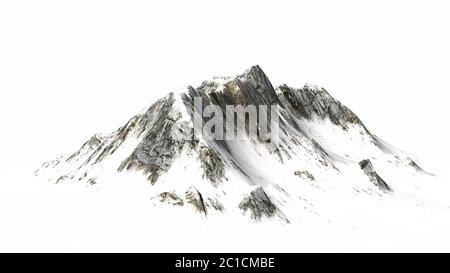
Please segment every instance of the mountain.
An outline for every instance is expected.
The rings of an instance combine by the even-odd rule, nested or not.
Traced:
[[[196,88],[191,86],[163,97],[142,112],[132,117],[126,124],[110,134],[96,134],[73,153],[45,163],[34,174],[55,184],[64,183],[84,183],[100,188],[114,179],[125,185],[131,180],[147,181],[152,194],[149,198],[154,206],[167,206],[194,212],[200,217],[219,217],[224,214],[248,217],[254,221],[276,220],[286,223],[301,221],[309,217],[325,219],[333,214],[335,210],[345,210],[346,206],[362,207],[368,202],[374,205],[381,200],[397,200],[408,197],[417,200],[428,200],[429,186],[435,177],[424,170],[408,156],[370,132],[356,114],[329,94],[324,88],[308,84],[301,88],[294,88],[284,84],[274,88],[268,78],[259,66],[254,66],[234,77],[217,77],[206,81]],[[236,123],[237,128],[222,130],[217,125],[229,123],[226,116],[230,106],[255,106],[256,110],[268,108],[253,121],[251,111],[241,120],[234,115],[231,120]],[[244,130],[239,131],[239,125],[244,125]]]

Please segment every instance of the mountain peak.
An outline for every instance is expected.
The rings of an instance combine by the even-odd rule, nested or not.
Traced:
[[[265,73],[264,72],[259,65],[254,65],[244,71],[241,75],[254,74],[261,74],[265,76]]]
[[[393,170],[402,173],[424,174],[418,166],[393,149],[387,152],[377,145],[379,140],[372,135],[353,112],[335,99],[323,88],[310,84],[298,89],[282,85],[275,90],[260,66],[255,65],[234,77],[216,77],[195,88],[190,86],[161,98],[143,112],[130,119],[127,124],[107,136],[96,135],[75,153],[44,164],[36,174],[50,174],[49,180],[58,183],[69,181],[99,185],[108,183],[111,177],[141,176],[155,186],[150,188],[152,199],[180,207],[189,204],[197,211],[207,215],[238,212],[258,221],[275,217],[287,223],[298,217],[298,210],[316,215],[313,203],[320,203],[323,199],[318,192],[339,189],[351,191],[383,194],[401,188],[394,177],[385,175]],[[279,111],[269,117],[269,122],[280,128],[273,131],[262,122],[263,116],[245,119],[246,125],[256,125],[257,133],[252,135],[249,129],[243,131],[236,139],[210,138],[211,121],[224,121],[228,107],[237,105],[244,106],[278,106]],[[212,120],[202,112],[208,105],[218,106],[223,112],[217,111]],[[258,137],[268,133],[271,141],[265,141]],[[202,105],[197,107],[195,99],[202,98]],[[214,123],[214,130],[221,130],[220,123]],[[229,135],[239,135],[237,129]],[[177,134],[188,137],[178,139]],[[377,173],[383,174],[383,180]]]
[[[193,96],[200,96],[205,98],[203,99],[211,100],[216,104],[223,106],[227,104],[232,105],[270,105],[278,100],[274,89],[269,79],[259,65],[256,65],[249,68],[242,73],[232,77],[215,77],[210,80],[205,81],[197,88],[192,92],[188,92]]]
[[[238,79],[251,81],[256,84],[260,83],[261,84],[265,84],[269,83],[270,85],[270,82],[267,76],[264,72],[259,65],[254,65],[246,70],[241,74],[237,76]]]

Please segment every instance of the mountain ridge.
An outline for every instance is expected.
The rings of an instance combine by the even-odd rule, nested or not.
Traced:
[[[307,84],[302,88],[292,88],[285,84],[274,87],[259,65],[255,65],[238,76],[218,78],[204,82],[197,88],[190,86],[177,93],[172,92],[158,100],[141,113],[132,117],[126,124],[107,136],[95,135],[78,150],[67,157],[62,157],[44,164],[35,174],[55,183],[77,181],[99,186],[107,181],[104,177],[116,177],[120,174],[136,174],[151,183],[155,191],[152,199],[162,204],[168,202],[177,207],[189,206],[206,217],[210,213],[219,214],[227,212],[248,215],[256,221],[275,217],[287,223],[298,217],[296,208],[305,208],[307,214],[316,214],[313,203],[302,195],[307,195],[316,198],[332,189],[358,195],[363,192],[370,196],[383,196],[395,193],[403,188],[410,190],[411,185],[394,183],[387,178],[391,173],[424,176],[429,175],[413,161],[400,152],[386,146],[367,129],[361,120],[350,109],[334,98],[323,88]],[[215,105],[225,112],[228,105],[276,105],[281,108],[278,114],[279,142],[267,142],[256,139],[221,140],[209,138],[201,128],[208,120],[202,114],[207,105]],[[178,139],[172,134],[174,126],[181,133],[190,137],[185,139]],[[195,98],[202,98],[202,109],[196,108]],[[201,120],[200,124],[196,124],[195,117]]]

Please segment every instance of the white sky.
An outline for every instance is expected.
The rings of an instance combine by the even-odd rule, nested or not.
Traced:
[[[448,1],[260,1],[193,1],[81,1],[16,1],[0,1],[0,63],[1,165],[8,169],[17,168],[24,172],[31,171],[44,161],[75,149],[97,131],[111,131],[122,125],[133,115],[161,96],[182,86],[198,84],[214,75],[231,75],[239,73],[254,64],[259,64],[275,85],[283,83],[300,87],[309,82],[323,86],[335,97],[352,109],[374,133],[396,146],[415,155],[427,166],[445,169],[449,135],[448,116],[450,49],[450,11]]]

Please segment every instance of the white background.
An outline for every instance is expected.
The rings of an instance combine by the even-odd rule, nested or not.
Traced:
[[[449,148],[448,101],[450,89],[449,73],[450,67],[450,10],[448,1],[256,1],[185,1],[82,1],[0,1],[0,76],[1,112],[0,157],[2,174],[13,172],[15,176],[4,176],[0,181],[3,187],[16,181],[19,174],[31,173],[44,161],[74,150],[96,132],[109,132],[124,124],[130,117],[166,93],[187,85],[196,85],[215,75],[234,75],[258,63],[275,85],[283,83],[301,88],[306,82],[321,85],[356,113],[373,133],[412,155],[430,171],[445,174]]]

